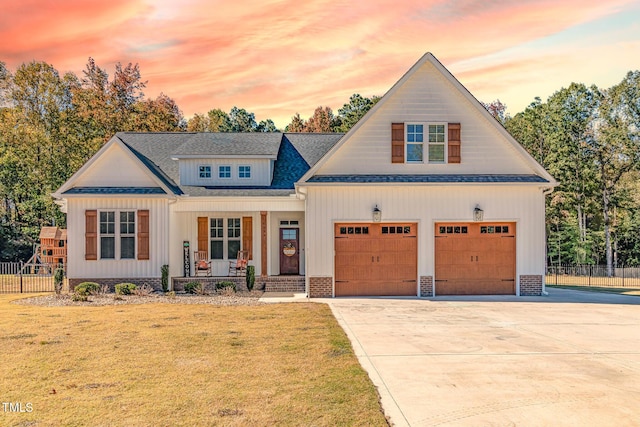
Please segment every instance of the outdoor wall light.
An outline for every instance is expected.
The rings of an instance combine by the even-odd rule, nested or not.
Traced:
[[[480,209],[479,205],[476,205],[475,210],[474,208],[473,215],[474,221],[483,221],[483,217],[484,211],[481,209]]]
[[[375,222],[381,222],[381,215],[382,213],[378,206],[376,205],[372,213],[374,223]]]

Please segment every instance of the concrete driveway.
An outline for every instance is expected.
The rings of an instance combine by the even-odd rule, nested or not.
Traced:
[[[438,297],[430,299],[404,298],[349,298],[326,300],[353,343],[356,354],[378,388],[385,412],[395,426],[640,426],[640,297],[611,295],[552,289],[548,297]]]

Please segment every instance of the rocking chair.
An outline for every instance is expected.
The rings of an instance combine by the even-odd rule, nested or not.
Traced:
[[[238,251],[237,255],[237,259],[229,262],[229,276],[246,276],[246,271],[248,263],[248,259],[249,251]]]
[[[211,262],[208,258],[208,255],[207,251],[194,251],[194,276],[211,276]]]

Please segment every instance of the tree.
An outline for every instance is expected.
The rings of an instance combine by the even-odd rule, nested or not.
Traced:
[[[481,102],[485,109],[497,120],[504,126],[506,122],[510,117],[506,111],[507,106],[497,99],[488,104]]]
[[[298,112],[296,112],[291,121],[285,128],[285,132],[304,132],[306,127],[305,121],[303,120]]]
[[[257,127],[257,131],[260,132],[279,132],[275,124],[272,119],[266,119],[268,120],[264,120],[260,121]]]
[[[225,112],[220,109],[212,109],[207,114],[209,121],[208,132],[231,132],[231,128],[232,128],[230,116]]]
[[[242,109],[235,106],[230,110],[229,116],[230,126],[230,132],[256,132],[258,125],[256,122],[254,113],[250,113],[244,109]]]
[[[335,120],[332,109],[329,107],[324,107],[320,106],[315,109],[314,113],[307,121],[304,131],[306,132],[327,133],[332,132],[335,124]]]
[[[344,104],[343,107],[338,110],[338,116],[340,120],[340,124],[336,130],[340,132],[347,132],[372,108],[380,99],[380,97],[375,96],[371,99],[363,97],[359,94],[353,94],[350,98],[348,104]]]

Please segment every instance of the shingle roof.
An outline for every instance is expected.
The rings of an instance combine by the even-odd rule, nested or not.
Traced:
[[[494,175],[482,174],[424,174],[402,175],[391,174],[393,175],[316,175],[310,178],[307,182],[326,183],[537,183],[548,183],[548,181],[537,175],[512,175],[498,174]]]
[[[283,133],[261,133],[257,132],[253,133],[218,133],[208,132],[193,134],[185,140],[183,144],[174,151],[173,155],[177,157],[186,156],[269,156],[275,158],[278,152]]]
[[[166,194],[166,192],[160,187],[74,187],[62,193],[67,195],[72,194],[92,194],[90,195],[109,194],[134,195]]]
[[[120,132],[116,136],[166,185],[176,194],[185,194],[194,196],[270,196],[293,194],[295,182],[333,146],[344,134],[246,133],[144,133]],[[217,156],[238,155],[249,156],[270,156],[276,159],[274,165],[273,178],[270,186],[214,186],[216,187],[179,185],[179,171],[178,162],[173,158],[188,155]]]

